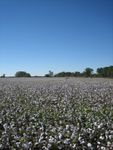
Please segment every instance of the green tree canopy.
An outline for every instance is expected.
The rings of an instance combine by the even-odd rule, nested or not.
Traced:
[[[97,68],[97,75],[100,77],[113,77],[113,66],[108,66],[110,67],[102,67],[104,68],[100,67],[102,68]]]
[[[91,77],[93,72],[93,69],[91,68],[86,68],[84,72],[84,75],[87,77]]]
[[[15,77],[30,77],[32,76],[28,73],[24,71],[18,71],[17,73],[16,71]]]

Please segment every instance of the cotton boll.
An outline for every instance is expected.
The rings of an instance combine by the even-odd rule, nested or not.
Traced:
[[[92,144],[90,143],[87,144],[88,147],[92,147]]]

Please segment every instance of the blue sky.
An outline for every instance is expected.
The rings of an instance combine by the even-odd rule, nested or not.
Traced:
[[[113,0],[0,0],[0,76],[4,73],[7,75],[14,75],[16,71],[23,70],[32,74],[33,75],[42,75],[46,74],[50,69],[56,73],[62,71],[83,71],[87,67],[95,68],[113,65]]]

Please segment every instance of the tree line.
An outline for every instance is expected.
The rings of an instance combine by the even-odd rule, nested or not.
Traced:
[[[87,68],[82,72],[77,71],[73,72],[60,72],[56,74],[53,73],[53,71],[49,71],[49,73],[44,75],[46,76],[44,77],[106,77],[113,78],[113,66],[107,66],[109,67],[105,67],[97,68],[96,73],[93,72],[95,71],[91,68]],[[16,71],[15,77],[31,77],[31,74],[24,71],[18,71],[17,73]],[[5,78],[5,74],[4,73],[1,77],[1,78]],[[35,76],[33,77],[37,77],[39,76]]]
[[[108,66],[110,67],[105,67],[97,68],[96,73],[93,72],[95,71],[91,68],[86,68],[82,73],[78,71],[74,72],[61,72],[55,75],[57,77],[108,77],[113,78],[113,66]]]

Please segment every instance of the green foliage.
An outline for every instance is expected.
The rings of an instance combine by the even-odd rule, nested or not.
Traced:
[[[84,76],[87,77],[91,77],[93,72],[93,69],[91,68],[86,68],[84,72]]]
[[[81,75],[81,73],[77,71],[74,73],[75,78],[76,77],[80,77]]]
[[[82,72],[77,71],[73,72],[67,72],[63,71],[58,73],[54,75],[53,71],[49,70],[49,73],[44,75],[46,76],[44,77],[104,77],[113,78],[113,66],[109,66],[107,67],[103,67],[97,68],[96,73],[93,73],[94,70],[93,69],[88,67]],[[24,71],[18,71],[17,73],[16,71],[15,77],[30,77],[32,76],[28,73]],[[5,74],[4,73],[1,77],[1,78],[5,78]],[[39,76],[33,76],[36,77],[41,77]]]
[[[1,77],[1,78],[5,78],[5,74],[4,73]]]
[[[60,72],[55,75],[55,77],[108,77],[113,78],[113,66],[108,66],[110,67],[97,68],[97,73],[93,73],[93,69],[88,67],[89,68],[87,68],[81,73],[77,71],[75,72]]]
[[[52,77],[53,77],[53,73],[54,75],[53,71],[50,70],[49,72],[49,76]]]
[[[110,67],[102,67],[104,68],[100,67],[102,68],[97,68],[97,75],[100,77],[113,77],[113,66],[108,66]]]
[[[53,71],[50,70],[48,74],[45,74],[45,77],[53,77],[53,73],[54,75]]]
[[[71,72],[61,72],[57,74],[56,73],[55,77],[74,77],[75,75],[75,73]]]
[[[50,75],[49,74],[45,74],[45,77],[50,77]]]
[[[26,71],[18,71],[17,73],[16,71],[15,77],[31,77],[31,75],[30,74],[25,72]]]

